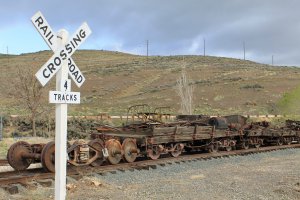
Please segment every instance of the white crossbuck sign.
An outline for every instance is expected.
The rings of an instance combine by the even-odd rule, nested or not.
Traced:
[[[66,194],[66,184],[67,142],[67,110],[68,104],[80,103],[80,92],[71,92],[71,80],[67,78],[69,74],[79,88],[85,80],[84,76],[82,74],[71,57],[72,55],[91,33],[91,31],[87,23],[83,23],[75,33],[70,38],[67,31],[63,29],[56,33],[52,30],[41,12],[37,12],[31,19],[31,20],[35,27],[52,50],[54,54],[41,68],[36,74],[36,76],[40,83],[44,86],[48,83],[51,78],[56,74],[56,91],[49,91],[49,103],[56,103],[55,116],[55,200],[65,200]]]
[[[54,75],[60,69],[62,61],[68,59],[68,64],[69,74],[78,87],[82,85],[85,80],[84,76],[82,74],[71,57],[71,56],[77,49],[87,38],[91,33],[91,31],[87,23],[83,23],[70,39],[64,47],[60,49],[57,49],[56,41],[57,37],[56,33],[53,31],[42,14],[41,12],[37,12],[31,19],[32,22],[38,31],[52,50],[54,54],[42,67],[36,74],[37,78],[44,87],[47,83]]]

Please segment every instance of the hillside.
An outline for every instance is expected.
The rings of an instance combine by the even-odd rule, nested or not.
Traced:
[[[85,84],[79,90],[74,83],[71,90],[81,92],[81,105],[69,105],[69,114],[79,115],[77,114],[93,115],[104,112],[112,114],[125,114],[128,106],[146,103],[154,107],[161,106],[170,106],[176,114],[179,109],[179,98],[175,92],[174,87],[184,65],[188,74],[193,81],[194,88],[194,106],[196,114],[273,114],[287,112],[300,112],[298,100],[300,96],[300,69],[295,67],[277,67],[236,59],[206,56],[181,56],[157,56],[145,57],[116,52],[89,50],[79,50],[73,56],[74,60],[81,70],[86,78]],[[0,56],[0,66],[1,70],[0,81],[0,113],[11,114],[23,114],[24,112],[9,93],[16,78],[16,67],[19,66],[25,69],[32,69],[35,73],[48,59],[52,54],[49,50],[41,52],[11,56],[7,60],[7,56]],[[44,104],[48,106],[48,89],[54,89],[55,77],[45,89]],[[50,105],[53,110],[54,105]]]

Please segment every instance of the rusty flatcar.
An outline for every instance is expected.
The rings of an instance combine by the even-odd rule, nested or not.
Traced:
[[[182,152],[201,151],[215,152],[219,150],[223,150],[230,151],[236,148],[248,149],[250,147],[254,147],[258,148],[262,145],[279,145],[300,142],[300,122],[294,121],[287,121],[286,126],[282,127],[271,126],[270,123],[264,121],[255,123],[251,123],[247,122],[247,118],[240,115],[236,115],[217,117],[213,117],[202,115],[179,115],[175,121],[167,122],[162,122],[162,116],[169,116],[161,112],[161,108],[154,110],[154,112],[145,111],[146,105],[131,106],[128,110],[126,124],[119,127],[114,127],[107,125],[103,125],[99,126],[92,132],[90,141],[79,140],[69,144],[67,149],[68,157],[68,163],[72,165],[79,166],[86,165],[99,166],[107,161],[111,164],[118,164],[122,159],[127,162],[134,162],[137,157],[147,157],[150,159],[157,159],[163,154],[169,154],[174,157],[179,156]],[[55,145],[53,141],[46,144],[30,144],[21,141],[12,145],[8,150],[7,157],[9,163],[15,170],[24,170],[32,163],[41,162],[43,167],[48,171],[54,172],[55,168],[54,160],[54,155]],[[128,119],[137,119],[132,122]]]

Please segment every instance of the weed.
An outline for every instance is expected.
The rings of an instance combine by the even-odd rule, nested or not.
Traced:
[[[264,87],[259,84],[255,84],[251,85],[245,85],[239,88],[242,89],[263,89]]]

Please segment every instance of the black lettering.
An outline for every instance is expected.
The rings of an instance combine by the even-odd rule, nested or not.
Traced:
[[[58,94],[58,99],[60,102],[61,98],[61,94]]]
[[[53,72],[53,71],[57,70],[56,69],[54,65],[52,64],[54,63],[50,63],[47,67],[49,70],[51,75]],[[49,76],[50,76],[50,75],[49,74]],[[47,78],[47,77],[46,76],[46,78]]]
[[[37,24],[39,28],[42,23],[43,25],[43,18],[41,16],[39,17],[34,21],[38,23],[39,24]]]
[[[78,73],[78,71],[75,72],[71,74],[74,75],[75,79],[77,79]]]
[[[70,101],[73,101],[73,95],[71,93],[70,97]]]
[[[68,65],[71,65],[72,63],[71,59],[69,57],[68,59]]]
[[[39,28],[44,31],[44,35],[46,35],[47,29],[49,27],[45,26],[43,26]]]
[[[69,71],[72,72],[75,70],[75,65],[73,65],[71,60],[69,57],[68,61],[69,60],[68,64],[69,68]]]
[[[67,58],[67,55],[64,51],[63,49],[60,53],[60,58],[61,56],[63,61],[64,60]]]
[[[51,39],[52,39],[54,35],[52,34],[50,38],[48,38],[48,42],[52,45],[52,43]]]
[[[69,64],[69,71],[72,72],[75,70],[75,65],[71,64],[70,66]]]
[[[52,32],[50,30],[49,32],[46,36],[47,39]]]
[[[84,30],[82,28],[79,33],[79,34],[81,38],[85,38],[86,36],[86,34]]]
[[[54,59],[54,63],[57,67],[58,66],[61,64],[61,60],[60,57],[55,57]]]
[[[65,95],[63,93],[62,97],[62,101],[65,101]]]
[[[55,99],[56,101],[57,99],[57,94],[54,93]]]
[[[71,43],[73,48],[75,48],[73,41],[70,41],[70,43]]]
[[[73,40],[77,47],[78,45],[77,41],[78,42],[81,42],[81,39],[79,35],[77,34],[76,36],[78,37],[76,38],[77,37],[73,38]]]
[[[68,54],[71,54],[73,50],[70,46],[70,44],[66,44],[68,45],[65,45],[66,51],[67,49]]]
[[[49,33],[46,35],[46,38],[48,38],[48,41],[52,45],[52,42],[51,39],[53,38],[53,35],[52,32],[50,30]],[[50,34],[51,34],[51,37]],[[50,37],[49,36],[50,36]],[[49,38],[48,37],[49,37]]]
[[[46,75],[47,69],[46,67],[43,71],[43,75],[45,78],[49,78],[50,76],[50,74]]]
[[[66,101],[69,101],[69,96],[70,95],[66,94]]]
[[[74,101],[77,101],[77,95],[75,93],[74,97]]]
[[[68,85],[66,80],[64,86],[66,90],[68,89]]]
[[[79,75],[77,79],[77,82],[80,83],[84,80],[83,79],[82,75]]]

